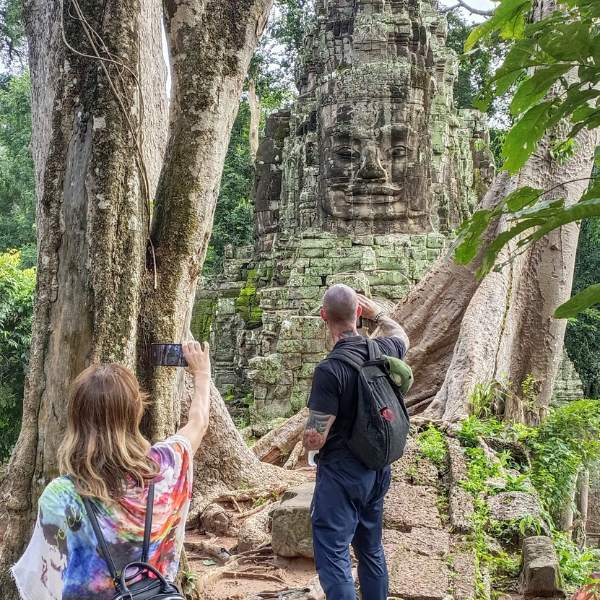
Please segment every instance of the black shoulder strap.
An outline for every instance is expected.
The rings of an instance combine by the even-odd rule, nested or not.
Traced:
[[[110,574],[117,589],[117,591],[122,592],[116,567],[107,546],[106,542],[99,525],[94,507],[88,496],[82,496],[83,503],[90,521],[100,548],[100,553],[107,564]]]
[[[327,358],[335,359],[345,363],[360,372],[363,367],[363,363],[356,360],[352,354],[342,349],[335,349],[329,354]]]
[[[146,508],[145,523],[142,555],[141,562],[148,562],[148,558],[151,534],[152,530],[153,509],[154,499],[154,481],[149,484]]]
[[[87,514],[95,534],[100,550],[101,555],[107,564],[111,576],[118,592],[122,592],[119,576],[113,560],[98,522],[95,509],[88,496],[82,496],[82,500]],[[154,498],[154,481],[149,484],[147,499],[142,553],[142,562],[147,562],[148,558],[149,549],[152,525],[152,518]]]
[[[379,347],[377,343],[371,338],[366,339],[368,349],[369,361],[375,361],[381,358],[381,352]]]

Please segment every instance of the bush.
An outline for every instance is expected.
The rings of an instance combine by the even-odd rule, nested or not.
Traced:
[[[21,421],[22,401],[30,341],[33,309],[33,298],[35,286],[35,269],[21,267],[21,256],[17,250],[0,254],[0,355],[2,359],[0,363],[0,461],[7,458],[17,438]]]

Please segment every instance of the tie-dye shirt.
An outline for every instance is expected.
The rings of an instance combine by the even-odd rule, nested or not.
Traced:
[[[32,538],[24,554],[12,570],[23,600],[111,600],[116,592],[104,559],[98,554],[96,538],[80,497],[68,477],[59,477],[48,485],[39,500],[37,521]],[[160,472],[155,481],[155,493],[149,562],[172,582],[176,575],[185,532],[185,524],[190,503],[192,483],[192,453],[189,441],[181,436],[175,435],[151,447],[150,455],[159,466]],[[96,501],[98,521],[118,570],[130,561],[140,560],[143,537],[147,489],[136,488],[129,490],[122,499],[108,506]]]

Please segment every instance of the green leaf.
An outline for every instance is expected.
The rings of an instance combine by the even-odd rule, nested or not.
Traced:
[[[526,238],[519,241],[519,245],[521,246],[538,240],[551,231],[567,224],[589,218],[600,217],[600,198],[593,198],[573,205],[567,208],[559,208],[556,212],[556,216],[546,219],[542,226]]]
[[[525,111],[542,99],[546,94],[550,88],[560,77],[571,69],[573,65],[567,64],[558,64],[538,69],[533,76],[523,81],[517,90],[510,105],[510,111],[512,115],[517,115]]]
[[[531,7],[531,0],[504,0],[497,8],[492,17],[480,25],[471,32],[465,43],[465,52],[469,51],[483,38],[495,31],[503,29],[510,23],[515,21],[519,14],[524,15],[528,14]],[[511,27],[515,29],[514,23]]]
[[[549,123],[553,106],[551,100],[540,104],[529,109],[523,116],[511,129],[507,134],[505,138],[502,150],[502,155],[505,160],[503,168],[513,175],[520,170],[536,147],[539,141],[542,137]]]
[[[485,209],[475,212],[471,218],[463,224],[458,233],[459,244],[456,247],[454,255],[455,261],[460,264],[467,264],[474,259],[478,251],[480,244],[480,238],[483,232],[485,231],[494,215],[493,211]]]
[[[505,202],[507,207],[510,212],[515,212],[520,210],[534,202],[543,194],[542,190],[536,189],[529,186],[525,186],[514,191],[506,197]]]
[[[482,264],[477,272],[477,277],[481,278],[487,274],[493,267],[501,250],[506,244],[524,231],[543,223],[543,219],[528,219],[521,222],[507,230],[499,234],[493,241],[486,250],[484,254]]]
[[[593,50],[593,42],[590,36],[591,31],[590,24],[582,23],[581,21],[573,22],[567,22],[554,26],[549,34],[540,36],[539,43],[543,51],[552,57],[557,61],[571,61],[584,62]]]
[[[554,317],[558,319],[564,319],[573,317],[584,310],[600,303],[600,284],[595,284],[586,288],[574,296],[555,310]]]

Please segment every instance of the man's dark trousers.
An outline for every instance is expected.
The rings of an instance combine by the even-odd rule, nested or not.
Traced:
[[[375,472],[368,469],[354,457],[347,457],[330,463],[319,464],[311,513],[313,529],[313,539],[316,569],[327,600],[356,600],[349,546],[351,542],[358,562],[358,576],[363,600],[386,600],[388,592],[388,575],[382,543],[383,501],[390,484],[390,466]]]

